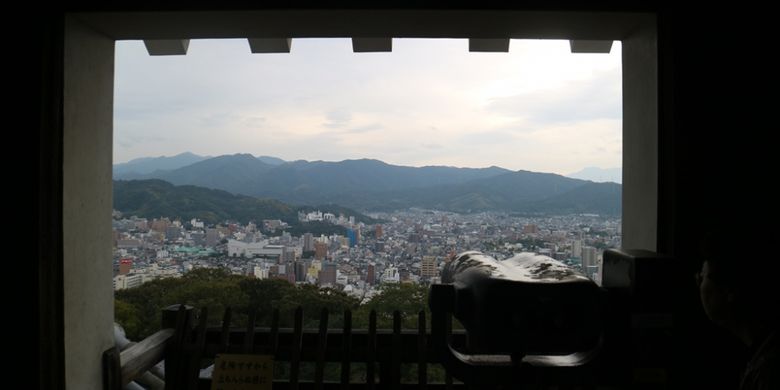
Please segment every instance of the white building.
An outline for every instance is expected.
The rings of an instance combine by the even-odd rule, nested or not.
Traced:
[[[236,240],[229,240],[227,245],[228,249],[228,256],[232,257],[236,257],[240,256],[249,258],[256,257],[277,256],[282,257],[286,248],[282,245],[272,245],[266,240],[252,243],[248,243]]]
[[[304,222],[319,221],[323,221],[323,214],[321,211],[317,210],[309,213],[299,213],[299,220]]]
[[[255,266],[253,272],[255,278],[260,279],[267,279],[269,276],[269,270],[260,266]]]
[[[585,270],[590,266],[597,265],[597,249],[594,247],[586,246],[582,248],[582,269]]]
[[[162,279],[172,277],[178,277],[182,275],[177,267],[165,267],[163,268],[158,268],[152,271],[153,276],[158,279]]]
[[[580,240],[576,240],[572,241],[572,257],[582,258],[582,241]]]
[[[154,279],[142,274],[133,273],[135,274],[118,275],[114,278],[113,282],[115,291],[137,287],[141,285],[145,282]]]
[[[385,283],[396,283],[400,282],[400,275],[397,268],[391,266],[385,269],[381,278],[381,281]]]

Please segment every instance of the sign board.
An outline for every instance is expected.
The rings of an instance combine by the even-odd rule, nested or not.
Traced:
[[[218,354],[215,360],[212,376],[212,383],[211,390],[271,390],[272,386],[273,368],[273,356],[267,355]]]

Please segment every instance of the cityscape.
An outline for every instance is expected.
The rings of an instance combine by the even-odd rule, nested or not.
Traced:
[[[366,303],[388,284],[428,285],[439,282],[442,269],[456,254],[476,249],[501,261],[523,251],[542,254],[568,264],[599,283],[603,249],[621,246],[622,87],[620,41],[608,53],[590,56],[572,52],[568,41],[511,39],[512,49],[499,56],[472,53],[464,39],[394,39],[392,55],[376,56],[353,52],[349,39],[297,39],[293,55],[248,56],[246,42],[194,40],[192,54],[171,59],[178,65],[165,64],[158,56],[148,56],[142,41],[118,43],[114,156],[114,290],[129,289],[157,279],[182,277],[194,269],[213,268],[259,279],[283,279],[292,284],[334,288]],[[273,77],[256,69],[273,69]],[[340,209],[326,209],[320,205],[338,205]],[[139,121],[138,112],[150,113]]]
[[[408,210],[368,214],[378,223],[357,222],[355,216],[318,211],[298,212],[298,221],[264,220],[242,224],[232,221],[210,224],[194,219],[184,221],[167,216],[149,219],[114,211],[113,228],[114,254],[114,290],[129,289],[157,279],[180,277],[193,269],[220,268],[234,274],[263,279],[283,279],[292,284],[308,284],[337,289],[365,303],[378,293],[381,284],[408,283],[426,285],[440,282],[441,269],[457,254],[469,250],[477,250],[500,260],[521,252],[530,252],[551,257],[575,268],[600,284],[603,249],[620,247],[621,222],[619,217],[584,213],[558,216],[525,215],[506,212],[488,212],[469,214],[414,208]],[[346,234],[314,235],[308,232],[296,237],[285,230],[293,221],[304,226],[311,222],[331,224],[346,229]]]

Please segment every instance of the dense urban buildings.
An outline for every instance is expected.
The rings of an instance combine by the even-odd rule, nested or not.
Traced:
[[[620,247],[620,219],[589,214],[557,216],[520,216],[503,213],[460,214],[420,209],[372,214],[380,222],[369,226],[356,222],[353,216],[335,216],[318,212],[301,215],[302,219],[339,224],[347,229],[347,235],[315,236],[308,232],[299,237],[284,231],[287,222],[279,221],[242,225],[228,221],[209,227],[199,220],[181,221],[162,216],[158,219],[150,220],[114,213],[114,286],[117,290],[138,286],[150,280],[169,277],[178,277],[195,268],[225,268],[233,273],[261,278],[279,278],[294,283],[305,283],[340,289],[362,299],[369,299],[381,283],[435,283],[440,281],[441,268],[456,254],[468,250],[479,250],[498,259],[506,258],[520,252],[533,252],[557,259],[577,268],[596,281],[600,281],[603,249],[613,247]]]

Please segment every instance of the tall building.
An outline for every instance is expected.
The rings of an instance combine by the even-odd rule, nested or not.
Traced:
[[[154,219],[152,223],[151,229],[154,230],[158,232],[164,233],[166,231],[167,227],[171,224],[169,219],[167,218],[164,218],[160,219]]]
[[[193,242],[196,246],[203,246],[205,243],[205,234],[202,232],[197,231],[191,233],[190,236]]]
[[[317,241],[314,243],[315,259],[319,260],[323,260],[327,257],[328,245],[323,242]]]
[[[572,242],[572,252],[571,256],[575,258],[581,258],[582,256],[582,241],[580,240],[575,240],[573,241]]]
[[[302,261],[297,261],[294,263],[295,277],[295,281],[300,282],[305,282],[306,278],[307,270],[309,266],[306,262]]]
[[[337,267],[335,263],[329,262],[322,262],[322,270],[318,272],[318,277],[319,285],[322,286],[330,284],[331,286],[336,284],[337,271]]]
[[[378,239],[382,238],[383,234],[383,230],[382,225],[376,225],[375,230],[375,238]]]
[[[318,277],[319,273],[322,269],[322,262],[318,260],[314,260],[312,261],[311,261],[307,270],[307,276],[308,276],[315,279]]]
[[[128,275],[132,267],[132,260],[130,259],[121,259],[119,263],[119,274],[122,275]]]
[[[284,262],[293,262],[297,260],[296,252],[294,247],[289,247],[285,246],[282,253],[282,257],[281,261]]]
[[[219,229],[211,228],[207,228],[206,231],[206,246],[212,247],[217,245],[219,243],[220,239],[220,234],[218,230]]]
[[[354,247],[357,243],[357,232],[353,229],[348,227],[347,232],[347,236],[349,240],[349,245],[350,247]]]
[[[438,276],[438,271],[436,261],[436,257],[432,256],[423,256],[422,261],[421,272],[421,276],[427,278],[432,278]]]
[[[373,263],[369,263],[367,267],[366,278],[366,280],[365,280],[367,284],[372,285],[374,284],[376,280],[375,271],[375,266]]]
[[[179,238],[180,238],[182,230],[180,227],[174,226],[168,226],[165,230],[165,234],[166,240],[175,240]]]
[[[537,225],[533,224],[528,224],[523,227],[523,233],[528,234],[534,234],[538,233],[538,229]]]
[[[582,269],[587,271],[588,267],[597,265],[597,251],[595,247],[586,246],[582,248]]]
[[[314,251],[314,242],[313,235],[310,233],[305,233],[303,237],[303,250],[306,251]]]

